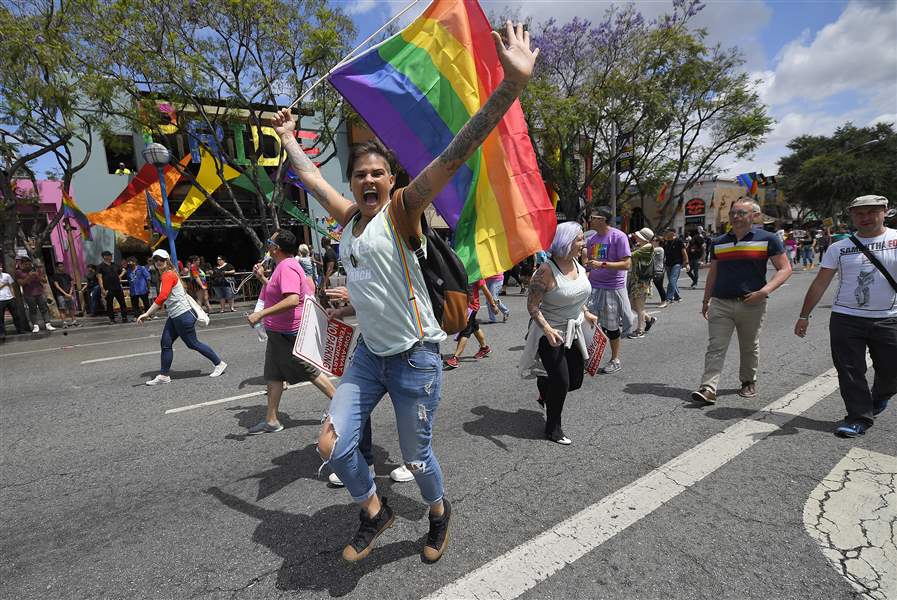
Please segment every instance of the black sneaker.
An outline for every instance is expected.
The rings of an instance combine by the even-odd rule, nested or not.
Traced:
[[[387,497],[382,497],[381,502],[381,511],[373,518],[369,518],[364,508],[360,512],[360,525],[353,539],[344,549],[342,555],[344,560],[352,562],[364,559],[371,551],[376,538],[392,525],[395,518],[393,510],[387,505]]]
[[[447,499],[443,498],[443,503],[444,511],[443,515],[437,518],[430,514],[428,515],[429,521],[429,530],[426,543],[421,553],[421,558],[423,562],[431,564],[437,562],[443,554],[448,544],[449,532],[449,528],[451,517],[451,505]]]
[[[647,321],[646,322],[644,331],[645,333],[649,332],[652,327],[656,323],[657,319],[658,318],[654,317]]]

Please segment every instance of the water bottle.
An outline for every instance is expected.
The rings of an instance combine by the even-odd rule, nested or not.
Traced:
[[[267,341],[268,337],[266,332],[262,321],[261,321],[252,326],[255,331],[258,338],[259,342],[263,342]],[[264,307],[264,303],[261,298],[259,298],[254,308],[253,313],[261,311]],[[248,316],[249,313],[244,313],[244,316]]]

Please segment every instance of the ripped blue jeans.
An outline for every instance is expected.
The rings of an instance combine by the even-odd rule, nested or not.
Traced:
[[[352,360],[341,380],[327,410],[337,438],[328,464],[344,484],[355,502],[365,501],[375,493],[376,487],[359,447],[363,428],[375,406],[388,393],[393,405],[403,460],[410,468],[420,489],[424,501],[431,505],[441,502],[444,492],[441,468],[432,450],[432,429],[436,411],[440,398],[442,379],[442,360],[437,343],[421,343],[402,353],[384,357],[376,356],[360,338]]]

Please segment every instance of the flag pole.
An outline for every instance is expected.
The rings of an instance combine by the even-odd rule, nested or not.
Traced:
[[[417,4],[421,0],[412,0],[412,2],[394,16],[357,46],[325,74],[316,81],[295,100],[287,107],[291,110],[294,107],[305,97],[338,68],[350,60],[357,52],[399,18]]]

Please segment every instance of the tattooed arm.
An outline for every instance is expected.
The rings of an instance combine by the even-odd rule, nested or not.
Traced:
[[[411,222],[419,221],[421,214],[456,172],[486,139],[525,87],[531,75],[539,50],[531,51],[529,32],[524,31],[522,23],[515,28],[509,20],[505,26],[509,45],[505,46],[497,32],[491,32],[504,70],[505,77],[486,102],[459,131],[445,150],[416,177],[411,182],[404,194],[404,202]]]
[[[553,346],[559,346],[564,343],[564,338],[563,334],[552,327],[545,319],[540,310],[542,301],[545,294],[556,287],[556,282],[550,268],[547,263],[543,263],[536,272],[531,279],[527,299],[527,309],[531,317],[539,326],[543,331],[549,342]]]
[[[344,226],[356,211],[355,204],[343,196],[324,179],[319,170],[304,152],[294,136],[295,126],[292,115],[289,109],[282,109],[275,114],[272,124],[281,141],[282,147],[288,157],[293,170],[310,193],[337,222]]]

